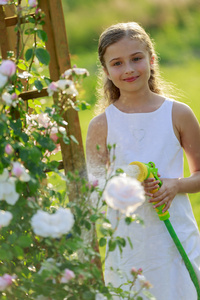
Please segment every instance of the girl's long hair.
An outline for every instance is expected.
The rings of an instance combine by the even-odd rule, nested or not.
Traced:
[[[129,22],[127,23],[120,23],[111,26],[104,31],[99,38],[98,51],[99,60],[101,64],[98,78],[97,97],[97,101],[95,111],[97,114],[103,112],[107,106],[115,102],[119,98],[120,94],[120,90],[108,79],[103,70],[103,68],[106,68],[104,57],[107,47],[117,42],[123,38],[128,37],[131,39],[136,39],[140,41],[145,45],[150,57],[154,57],[154,67],[151,71],[151,74],[148,82],[150,90],[155,93],[163,95],[170,94],[165,92],[166,88],[169,92],[170,87],[167,83],[162,80],[159,69],[158,64],[158,57],[155,51],[154,45],[153,41],[142,27],[138,23],[134,22]]]

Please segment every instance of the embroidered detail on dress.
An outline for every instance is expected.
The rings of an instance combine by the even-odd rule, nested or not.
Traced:
[[[143,129],[134,129],[132,130],[134,138],[138,141],[139,141],[139,142],[143,140],[145,136],[145,130]]]

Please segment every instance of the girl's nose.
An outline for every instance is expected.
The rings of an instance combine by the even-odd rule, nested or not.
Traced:
[[[134,73],[134,69],[132,65],[130,63],[126,64],[125,73],[125,74]]]

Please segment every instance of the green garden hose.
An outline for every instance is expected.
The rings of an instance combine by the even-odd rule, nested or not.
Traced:
[[[196,300],[200,300],[200,288],[197,276],[189,259],[171,223],[169,219],[170,215],[168,211],[167,211],[163,213],[162,211],[165,205],[161,205],[155,209],[160,219],[160,220],[164,221],[166,227],[176,246],[183,260],[188,271],[192,281],[196,289],[198,298]],[[159,181],[159,185],[161,188],[162,183],[158,176],[157,171],[158,171],[153,162],[150,162],[147,164],[139,162],[132,162],[130,165],[138,166],[138,174],[136,171],[136,176],[139,181],[143,181],[147,179],[148,178],[154,178]],[[158,189],[152,191],[153,193],[157,191]]]

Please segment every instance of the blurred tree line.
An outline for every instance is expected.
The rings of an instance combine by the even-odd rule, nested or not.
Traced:
[[[199,36],[200,30],[200,0],[139,0],[75,0],[63,0],[63,5],[70,50],[72,54],[77,54],[87,52],[94,52],[97,48],[99,34],[107,27],[114,23],[120,22],[135,21],[140,23],[150,34],[156,42],[156,49],[162,58],[161,63],[181,63],[184,59],[188,59],[189,56],[200,57],[200,40]]]

